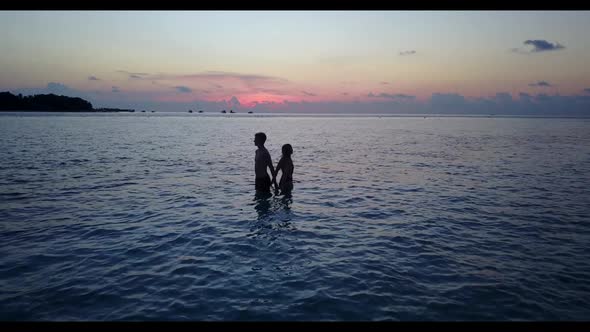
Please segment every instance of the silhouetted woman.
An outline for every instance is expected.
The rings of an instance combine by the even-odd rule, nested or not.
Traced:
[[[277,190],[277,186],[281,191],[281,194],[287,194],[291,192],[293,188],[293,181],[292,177],[294,168],[291,157],[293,150],[291,144],[286,144],[282,146],[282,157],[278,163],[275,171],[275,175],[272,180],[275,186],[275,190]],[[278,187],[276,182],[276,176],[280,169],[282,173],[281,178]]]

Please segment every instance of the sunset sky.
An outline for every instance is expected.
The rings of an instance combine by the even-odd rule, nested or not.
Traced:
[[[277,111],[411,112],[418,109],[445,112],[437,106],[457,108],[497,107],[515,112],[547,109],[544,103],[565,112],[582,112],[590,106],[590,11],[571,12],[385,11],[146,11],[125,12],[108,11],[26,12],[0,11],[0,69],[0,90],[23,94],[52,93],[83,97],[95,106],[147,108],[159,111],[185,111],[189,108],[216,111],[225,108]]]

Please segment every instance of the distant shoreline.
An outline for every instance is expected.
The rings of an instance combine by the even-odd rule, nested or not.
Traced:
[[[29,113],[37,112],[42,113],[118,113],[120,112],[133,113],[136,111],[132,109],[110,109],[106,110],[102,109],[84,110],[16,110],[0,109],[0,112],[12,113],[16,113],[20,112]]]
[[[49,94],[43,94],[24,96],[20,94],[16,95],[7,91],[5,92],[0,92],[0,112],[69,112],[73,113],[88,112],[94,113],[113,112],[135,112],[135,109],[105,108],[94,108],[90,102],[78,97],[70,97],[61,95]]]
[[[177,111],[163,111],[137,112],[121,110],[122,111],[100,111],[94,110],[72,111],[50,111],[28,110],[0,110],[0,116],[23,115],[58,116],[62,115],[64,116],[80,114],[97,115],[107,115],[110,113],[120,113],[127,116],[140,116],[144,113],[151,116],[155,115],[161,117],[186,117],[197,118],[201,117],[245,118],[278,118],[282,117],[299,118],[420,118],[426,120],[433,118],[462,118],[485,119],[584,119],[589,120],[590,116],[574,116],[552,115],[504,115],[500,114],[494,115],[470,114],[378,114],[352,113],[289,113],[285,112],[277,113],[262,113],[252,114],[242,113],[226,114],[214,112],[192,113]]]
[[[254,114],[251,110],[246,113],[231,110],[228,114],[224,109],[221,113],[200,111],[196,112],[188,111],[189,112],[173,111],[158,111],[159,115],[168,116],[189,115],[187,116],[217,117],[221,116],[226,117],[331,117],[339,118],[348,117],[358,118],[363,117],[383,117],[400,118],[405,117],[426,119],[431,118],[521,118],[574,119],[590,119],[590,115],[580,115],[526,114],[484,114],[480,113],[472,114],[460,113],[456,114],[450,113],[446,114],[426,113],[346,113],[333,112],[325,113],[275,112],[261,112]],[[53,94],[46,94],[26,96],[16,95],[9,92],[0,92],[0,114],[13,113],[51,113],[55,114],[64,113],[88,113],[92,114],[109,113],[157,113],[153,110],[141,110],[103,107],[99,108],[94,108],[91,103],[83,99],[76,97],[61,96]]]

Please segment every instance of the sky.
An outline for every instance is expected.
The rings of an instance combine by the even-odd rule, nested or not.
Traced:
[[[238,111],[283,112],[423,113],[590,114],[590,11],[247,11],[2,11],[0,15],[0,91],[26,94],[52,93],[80,97],[90,101],[94,107],[114,107],[169,111],[234,109]]]

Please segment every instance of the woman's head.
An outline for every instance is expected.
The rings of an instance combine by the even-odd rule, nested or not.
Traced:
[[[282,147],[282,153],[285,157],[286,156],[290,157],[293,152],[292,146],[289,144],[284,144]]]

